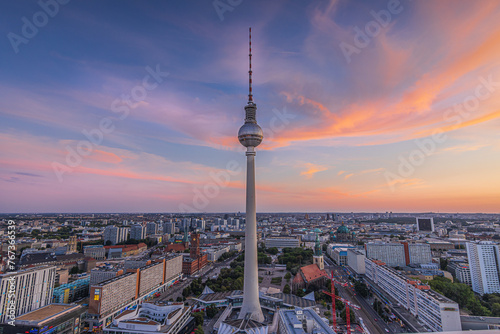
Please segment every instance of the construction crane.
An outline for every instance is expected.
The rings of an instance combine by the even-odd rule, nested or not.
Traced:
[[[350,309],[351,307],[358,310],[360,309],[360,307],[339,296],[335,296],[335,288],[334,284],[337,283],[345,287],[348,286],[348,283],[343,283],[339,282],[334,279],[333,271],[332,270],[331,285],[331,292],[325,291],[327,290],[323,290],[324,293],[332,297],[332,311],[333,327],[335,330],[337,326],[336,323],[336,317],[335,300],[339,300],[343,302],[346,306],[346,316],[347,330],[347,334],[351,334],[350,321]]]
[[[351,284],[348,282],[343,283],[336,280],[335,277],[339,277],[334,275],[333,269],[331,272],[331,292],[328,292],[324,291],[326,294],[331,296],[332,298],[332,314],[333,326],[334,330],[337,326],[336,321],[336,313],[335,300],[339,298],[335,295],[335,283],[336,283],[344,287],[351,287]]]

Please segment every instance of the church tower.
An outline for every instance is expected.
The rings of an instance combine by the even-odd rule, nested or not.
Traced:
[[[319,238],[319,234],[320,233],[316,232],[316,238],[314,250],[313,263],[317,265],[321,271],[322,270],[324,269],[324,260],[320,242]]]

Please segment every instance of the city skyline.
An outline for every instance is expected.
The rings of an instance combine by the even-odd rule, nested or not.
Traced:
[[[500,122],[500,27],[496,22],[500,7],[494,0],[477,5],[471,3],[388,1],[364,2],[243,2],[229,7],[218,7],[209,1],[192,6],[181,3],[143,3],[124,1],[119,5],[95,2],[58,4],[57,10],[42,8],[38,3],[8,3],[2,18],[3,38],[0,113],[0,181],[2,188],[0,213],[27,212],[244,212],[245,180],[244,150],[236,138],[247,93],[247,27],[254,29],[254,93],[265,138],[256,164],[258,212],[499,212]],[[48,21],[29,33],[37,13],[45,10]]]

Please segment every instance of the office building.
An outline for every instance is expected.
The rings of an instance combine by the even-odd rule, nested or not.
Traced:
[[[137,225],[133,225],[130,230],[130,239],[138,240],[142,240],[145,239],[146,235],[146,227],[140,224],[135,224]]]
[[[298,307],[294,309],[283,309],[279,310],[278,334],[317,333],[336,334],[330,327],[313,309],[309,308],[302,309]]]
[[[424,232],[434,232],[434,224],[432,216],[431,218],[416,218],[416,221],[417,231]]]
[[[489,293],[500,293],[500,259],[499,246],[491,241],[482,241],[478,242],[469,242],[466,244],[467,248],[467,252],[470,271],[471,276],[472,290],[481,295]]]
[[[367,258],[365,262],[366,273],[365,277],[377,293],[387,295],[398,303],[421,321],[433,331],[439,332],[444,331],[461,331],[461,327],[459,307],[457,303],[431,290],[429,286],[418,281],[410,279],[387,266],[382,262],[378,260],[371,260]]]
[[[277,248],[293,248],[300,247],[300,242],[301,242],[300,238],[296,237],[270,237],[265,239],[265,247],[268,248],[276,247]]]
[[[166,234],[172,235],[175,234],[175,223],[171,222],[167,222],[169,223],[163,223],[163,233]]]
[[[0,274],[0,324],[9,321],[9,315],[13,315],[17,318],[18,316],[39,308],[43,307],[51,303],[54,289],[56,270],[56,266],[41,266],[10,273]]]

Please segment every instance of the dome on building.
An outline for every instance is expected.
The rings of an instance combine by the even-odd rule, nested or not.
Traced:
[[[340,233],[345,234],[349,233],[349,229],[344,225],[342,225],[337,229],[337,233]]]

